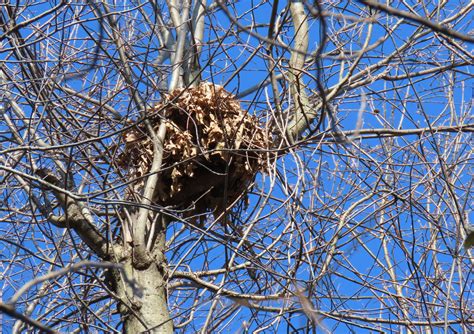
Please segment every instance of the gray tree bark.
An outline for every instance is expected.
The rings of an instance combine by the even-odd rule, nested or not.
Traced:
[[[173,323],[170,317],[168,309],[166,286],[166,260],[163,251],[165,248],[165,231],[164,229],[159,232],[152,251],[146,255],[151,259],[145,267],[142,263],[137,263],[130,254],[123,263],[124,269],[124,273],[115,272],[115,282],[118,295],[122,302],[119,307],[119,311],[124,318],[123,333],[173,333]]]
[[[120,305],[120,313],[125,316],[124,326],[123,329],[124,333],[139,333],[143,332],[150,333],[173,333],[173,324],[170,318],[167,305],[166,286],[166,282],[164,278],[163,269],[158,264],[154,264],[145,269],[133,269],[132,264],[127,265],[132,275],[133,280],[138,284],[141,295],[134,293],[133,288],[127,287],[122,288],[121,292],[127,300],[131,300],[131,305]]]

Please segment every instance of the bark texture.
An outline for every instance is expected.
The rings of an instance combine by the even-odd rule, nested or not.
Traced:
[[[170,318],[167,305],[166,284],[162,270],[157,265],[153,264],[146,269],[142,270],[131,269],[132,276],[138,287],[135,289],[129,286],[122,286],[121,290],[125,297],[128,303],[121,306],[121,313],[125,315],[125,319],[123,331],[130,334],[141,333],[173,333],[173,324]]]
[[[116,276],[117,293],[122,302],[118,308],[124,320],[123,332],[128,334],[145,333],[173,333],[173,323],[170,317],[168,309],[166,286],[166,261],[164,253],[165,245],[165,231],[161,230],[157,236],[154,243],[154,247],[146,256],[150,257],[149,265],[144,267],[142,263],[135,263],[133,256],[129,256],[125,261],[124,266],[125,271]]]

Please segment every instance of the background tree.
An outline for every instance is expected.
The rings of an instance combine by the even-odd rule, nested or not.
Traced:
[[[462,247],[472,211],[472,67],[472,1],[271,1],[67,1],[58,1],[2,1],[0,17],[1,36],[0,211],[1,282],[4,302],[0,306],[6,331],[20,332],[26,329],[49,332],[186,332],[341,332],[371,330],[386,332],[472,331],[472,255]],[[240,198],[228,202],[229,186],[217,189],[225,205],[214,212],[198,212],[193,205],[167,205],[155,200],[167,168],[163,162],[170,153],[166,110],[178,110],[171,94],[190,94],[204,82],[220,85],[240,99],[242,109],[257,117],[271,144],[253,152],[266,161]],[[146,139],[150,168],[138,174],[122,167],[128,160],[125,143],[138,128]],[[214,150],[245,157],[253,150],[224,146]],[[196,152],[184,164],[210,153],[196,146]],[[215,179],[229,179],[228,169],[215,174]]]

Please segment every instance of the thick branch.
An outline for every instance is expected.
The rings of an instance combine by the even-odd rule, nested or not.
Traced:
[[[56,217],[50,221],[60,228],[70,228],[74,229],[84,242],[102,259],[109,259],[112,253],[110,244],[101,234],[96,228],[92,222],[87,219],[87,215],[78,203],[78,202],[62,191],[58,191],[61,187],[61,181],[53,174],[51,172],[44,169],[40,169],[35,172],[43,179],[55,187],[47,187],[53,193],[62,206],[65,213],[62,217]]]
[[[302,77],[305,60],[308,49],[309,29],[307,17],[302,2],[290,2],[290,9],[295,32],[294,41],[294,48],[296,52],[292,50],[289,65],[289,81],[291,94],[295,108],[295,113],[287,129],[287,136],[291,143],[296,139],[295,134],[299,132],[296,129],[304,125],[308,126],[309,121],[316,116],[310,109],[307,95],[305,90],[305,86]]]
[[[140,268],[145,267],[150,264],[151,258],[148,257],[146,253],[146,229],[149,213],[148,206],[152,203],[158,181],[160,171],[163,157],[163,145],[166,133],[166,123],[163,121],[160,125],[158,132],[153,139],[153,145],[154,149],[152,165],[149,172],[149,175],[146,181],[142,200],[141,202],[142,206],[139,211],[137,220],[133,226],[133,237],[135,249],[134,256],[135,265]]]
[[[169,88],[170,91],[175,89],[179,87],[180,83],[180,76],[182,69],[182,64],[186,39],[188,25],[185,23],[188,18],[189,14],[189,1],[186,1],[183,5],[183,12],[181,16],[180,24],[176,27],[177,33],[177,42],[175,50],[174,49],[175,55],[173,60],[172,73]]]
[[[191,32],[192,42],[188,49],[188,54],[186,58],[187,63],[185,77],[185,84],[193,86],[196,86],[199,82],[200,69],[199,58],[202,48],[204,32],[204,27],[205,12],[206,4],[207,0],[197,0],[195,3],[192,15],[191,26]]]

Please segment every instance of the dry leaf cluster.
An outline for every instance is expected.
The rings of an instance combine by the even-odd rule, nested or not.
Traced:
[[[150,113],[149,118],[156,132],[164,116],[167,128],[164,146],[163,162],[153,202],[165,206],[171,206],[185,211],[187,216],[209,212],[219,213],[243,194],[253,180],[257,171],[262,170],[265,166],[266,156],[265,149],[269,147],[269,140],[257,119],[242,109],[238,100],[221,86],[210,83],[202,83],[197,87],[185,89],[177,89],[166,96]],[[125,148],[118,162],[119,167],[128,170],[128,175],[138,180],[134,185],[135,192],[145,185],[143,176],[149,172],[153,156],[153,144],[145,126],[140,124],[124,133]]]

